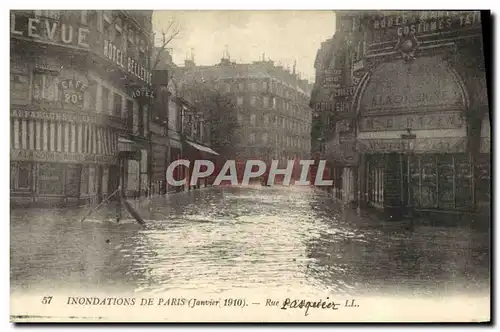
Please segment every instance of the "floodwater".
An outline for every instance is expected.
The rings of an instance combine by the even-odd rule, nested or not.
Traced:
[[[110,291],[127,289],[136,292],[186,291],[200,289],[207,293],[236,289],[258,292],[269,288],[315,290],[349,294],[389,292],[422,295],[473,292],[489,288],[489,234],[463,226],[445,227],[417,225],[410,231],[400,222],[379,221],[357,214],[355,210],[342,208],[323,192],[307,187],[254,187],[243,188],[209,188],[150,199],[134,203],[147,224],[143,228],[125,214],[121,223],[115,223],[113,205],[105,206],[81,223],[81,218],[87,214],[88,208],[68,209],[24,209],[11,211],[11,287],[14,292],[41,289],[90,289]]]

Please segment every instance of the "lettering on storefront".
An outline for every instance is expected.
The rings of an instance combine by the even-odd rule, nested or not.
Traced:
[[[86,91],[87,85],[79,80],[73,79],[65,79],[60,82],[60,86],[63,93],[63,102],[65,103],[77,105],[81,107],[83,106],[84,94],[85,89]]]
[[[12,35],[27,37],[37,40],[61,44],[74,45],[85,48],[89,48],[88,39],[89,29],[85,27],[78,27],[65,23],[60,22],[49,18],[28,17],[11,13],[11,27],[10,31]]]
[[[466,147],[466,142],[464,138],[417,138],[415,141],[415,147],[410,151],[407,140],[401,139],[357,139],[357,148],[362,152],[378,152],[382,153],[397,152],[436,152],[457,153],[464,152]]]
[[[146,68],[139,64],[139,62],[131,57],[127,57],[125,52],[117,46],[105,39],[104,44],[104,56],[115,64],[124,69],[129,73],[149,84],[151,83],[152,75]]]
[[[343,71],[340,69],[327,69],[325,70],[324,87],[327,88],[336,88],[340,87],[341,81],[342,83]]]
[[[435,113],[431,114],[418,114],[406,115],[388,116],[366,117],[362,118],[360,122],[360,131],[374,131],[397,130],[404,130],[408,128],[416,130],[423,129],[447,129],[462,128],[464,125],[464,120],[460,113],[454,113],[450,114],[442,113]]]
[[[46,120],[59,121],[81,123],[100,124],[104,121],[109,121],[104,119],[105,115],[99,116],[95,116],[79,114],[64,113],[52,112],[39,111],[19,110],[11,110],[11,117],[24,118],[29,118]],[[124,128],[125,124],[122,122],[114,121],[109,123],[112,125],[117,125],[121,128]]]
[[[153,89],[145,87],[147,88],[142,87],[144,88],[138,88],[132,89],[132,93],[131,94],[134,99],[150,98],[154,98],[154,94]]]
[[[398,35],[418,34],[444,31],[472,26],[481,24],[481,15],[479,11],[472,12],[462,11],[421,11],[399,15],[390,15],[384,16],[373,21],[373,30],[392,29],[390,28],[397,29]]]
[[[336,97],[350,97],[354,96],[356,90],[356,86],[350,86],[341,88],[335,90],[334,95]]]
[[[110,156],[90,154],[81,154],[62,152],[43,151],[31,150],[23,150],[11,149],[10,156],[12,160],[27,160],[32,161],[55,162],[78,163],[91,163],[108,164],[112,164],[116,162],[116,156]]]
[[[399,107],[402,105],[418,105],[433,104],[450,105],[457,102],[457,92],[453,91],[439,90],[440,91],[423,92],[413,95],[409,93],[401,93],[377,94],[372,97],[370,108],[379,108],[387,106],[392,107]]]

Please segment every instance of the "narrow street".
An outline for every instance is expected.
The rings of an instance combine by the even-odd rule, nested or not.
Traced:
[[[411,232],[397,223],[383,222],[357,216],[356,211],[342,208],[323,192],[306,187],[255,187],[245,188],[207,188],[153,199],[135,204],[148,224],[143,228],[126,215],[119,225],[114,220],[114,207],[111,203],[80,223],[80,219],[88,212],[87,208],[58,210],[24,209],[11,211],[11,291],[42,289],[104,289],[108,291],[123,289],[160,292],[170,290],[204,289],[208,293],[243,287],[258,292],[265,288],[303,288],[348,293],[409,292],[419,296],[432,293],[473,291],[487,287],[489,268],[489,235],[466,228],[416,226]]]

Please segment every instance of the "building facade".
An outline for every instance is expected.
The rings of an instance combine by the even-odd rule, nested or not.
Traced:
[[[147,187],[148,177],[147,166],[150,98],[143,98],[147,93],[137,95],[136,91],[147,91],[151,83],[151,74],[149,70],[149,55],[151,44],[151,11],[86,11],[24,10],[10,12],[11,64],[10,69],[11,87],[11,202],[15,205],[77,205],[97,202],[105,198],[121,184],[125,194],[129,190],[140,191],[141,183]],[[135,161],[143,166],[134,168],[129,162]]]
[[[362,206],[370,206],[384,210],[389,217],[401,218],[401,212],[409,208],[421,214],[451,214],[477,212],[489,205],[490,150],[489,143],[489,112],[481,19],[481,12],[435,12],[431,11],[379,12],[337,12],[337,31],[344,36],[345,53],[349,62],[347,88],[331,89],[335,99],[334,113],[338,120],[338,112],[344,108],[338,105],[347,101],[351,116],[346,117],[347,123],[342,122],[340,128],[350,127],[355,136],[355,148],[338,146],[344,152],[355,151],[357,162],[357,178],[352,186],[356,188],[357,194],[355,198]],[[338,126],[336,121],[335,132],[339,134]]]
[[[192,62],[187,64],[183,69],[183,77],[208,83],[230,100],[237,108],[238,138],[234,148],[236,158],[243,160],[255,158],[268,161],[273,160],[287,160],[297,158],[309,159],[311,148],[310,136],[312,112],[309,106],[310,92],[312,88],[306,80],[302,80],[294,70],[291,72],[269,60],[256,62],[248,64],[241,64],[230,61],[229,55],[225,54],[220,63],[213,66],[197,66]]]

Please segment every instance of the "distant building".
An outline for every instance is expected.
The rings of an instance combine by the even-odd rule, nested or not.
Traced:
[[[21,10],[11,12],[10,40],[11,44],[10,76],[11,88],[11,204],[32,205],[46,204],[53,205],[76,205],[100,201],[122,184],[123,192],[132,191],[136,195],[147,191],[149,179],[148,161],[150,100],[148,93],[151,84],[150,57],[152,34],[152,11],[70,10]]]
[[[182,70],[183,79],[207,83],[231,99],[236,106],[239,126],[239,141],[237,145],[237,158],[243,159],[256,158],[266,160],[278,159],[283,160],[298,158],[310,158],[310,150],[311,110],[309,106],[309,102],[311,87],[307,80],[300,79],[294,68],[292,72],[280,66],[276,66],[273,61],[259,61],[247,64],[231,62],[229,58],[229,54],[225,54],[220,63],[212,66],[196,66],[194,61],[187,61]]]

